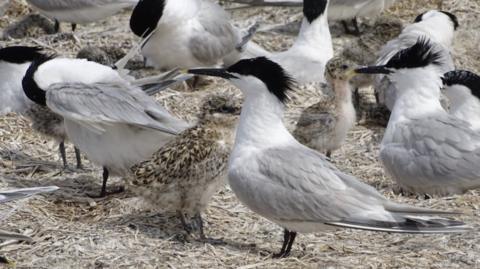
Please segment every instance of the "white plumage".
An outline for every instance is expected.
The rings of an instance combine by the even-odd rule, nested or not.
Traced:
[[[107,172],[104,176],[104,187],[108,176],[108,171],[118,175],[123,175],[130,166],[143,160],[151,155],[154,151],[173,138],[172,134],[178,133],[188,127],[187,123],[172,116],[139,88],[132,86],[115,71],[109,67],[85,60],[73,59],[62,59],[58,58],[35,63],[30,67],[23,81],[24,89],[28,96],[42,103],[42,94],[45,96],[43,102],[51,110],[64,118],[66,131],[69,137],[77,147],[85,153],[90,160],[103,167]]]

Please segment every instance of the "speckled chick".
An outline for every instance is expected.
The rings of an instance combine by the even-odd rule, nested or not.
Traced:
[[[206,239],[203,230],[203,222],[200,214],[206,207],[211,197],[224,185],[229,155],[233,144],[236,120],[241,112],[241,103],[239,98],[228,95],[222,94],[207,97],[202,106],[202,111],[197,125],[185,131],[175,139],[154,153],[151,158],[132,167],[130,176],[128,180],[129,186],[136,193],[144,198],[162,212],[175,212],[180,219],[185,230],[189,233],[194,229],[199,233],[200,239]]]
[[[24,111],[23,115],[30,119],[32,129],[38,132],[42,135],[46,137],[54,140],[59,143],[59,149],[63,164],[64,168],[68,168],[68,164],[66,158],[65,146],[64,143],[68,139],[64,125],[64,121],[62,117],[54,113],[47,108],[36,104],[32,104]],[[81,169],[82,167],[80,152],[75,146],[75,152],[77,163],[77,169]]]
[[[349,81],[355,75],[351,71],[355,65],[345,59],[337,56],[328,62],[326,68],[328,87],[332,88],[334,94],[305,109],[302,114],[293,133],[294,137],[303,144],[324,153],[330,158],[331,152],[341,147],[346,137],[348,131],[352,128],[356,121],[356,115],[352,100],[352,89]]]

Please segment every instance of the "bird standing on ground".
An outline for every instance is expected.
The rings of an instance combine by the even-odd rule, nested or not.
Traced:
[[[461,232],[469,230],[464,223],[444,218],[430,217],[426,215],[447,213],[441,211],[419,208],[390,201],[369,185],[363,183],[353,176],[339,171],[324,155],[301,144],[289,133],[283,122],[284,105],[288,98],[288,93],[293,87],[292,80],[281,66],[263,57],[258,58],[242,60],[227,69],[206,69],[188,70],[193,74],[223,77],[241,89],[245,96],[233,150],[229,159],[228,175],[230,186],[240,201],[255,212],[285,228],[282,250],[274,257],[284,257],[289,255],[297,232],[317,232],[332,227],[354,228],[377,231],[407,233],[438,233]]]
[[[130,28],[135,35],[145,37],[154,32],[141,49],[142,54],[146,59],[146,63],[159,69],[188,68],[199,66],[214,66],[222,63],[222,59],[236,49],[237,45],[242,42],[242,38],[237,30],[232,26],[228,13],[217,4],[209,0],[140,0],[134,9],[130,21]]]
[[[468,190],[480,187],[480,169],[478,165],[480,161],[480,134],[471,129],[471,125],[467,122],[447,113],[443,108],[440,102],[440,90],[442,86],[441,76],[439,72],[445,64],[442,50],[427,40],[421,38],[411,47],[403,50],[394,55],[385,65],[366,67],[356,71],[362,73],[385,74],[397,90],[397,97],[380,148],[380,159],[386,171],[404,190],[420,194],[441,195],[448,195],[462,193]]]
[[[327,80],[334,94],[333,98],[328,98],[317,103],[305,109],[302,114],[293,133],[294,137],[300,142],[308,146],[321,152],[325,152],[327,157],[331,158],[331,152],[341,147],[346,137],[347,133],[354,125],[356,121],[356,115],[352,100],[352,88],[349,81],[355,74],[353,71],[354,65],[343,58],[337,57],[330,60],[326,65]]]
[[[461,70],[456,70],[445,73],[442,79],[444,86],[443,92],[447,97],[450,103],[449,110],[450,114],[471,124],[471,128],[476,131],[480,131],[480,76],[472,72]]]
[[[201,240],[206,240],[203,230],[203,221],[200,214],[206,207],[212,196],[223,186],[227,170],[228,157],[233,143],[235,126],[241,107],[239,99],[225,94],[216,94],[206,98],[202,108],[199,123],[195,126],[186,130],[176,138],[157,150],[150,159],[137,164],[130,169],[132,174],[129,180],[134,191],[143,197],[159,210],[178,213],[177,214],[187,232],[197,229]]]
[[[436,44],[442,48],[441,52],[445,58],[439,71],[441,76],[444,73],[455,69],[451,54],[454,32],[459,26],[458,20],[455,15],[448,12],[434,10],[430,10],[417,16],[414,22],[403,29],[402,33],[396,38],[384,45],[379,54],[378,59],[374,65],[384,65],[397,53],[403,49],[409,48],[415,44],[420,37],[428,38],[432,44]],[[385,104],[390,111],[392,110],[396,99],[396,91],[393,82],[389,81],[387,77],[383,73],[376,76],[374,85],[377,101],[381,104]]]
[[[100,20],[115,14],[125,8],[133,7],[139,0],[28,0],[26,1],[41,13],[55,20],[55,29],[58,33],[60,25],[59,22],[69,22],[72,26],[72,31],[75,31],[77,24],[84,24]]]
[[[59,116],[45,108],[36,104],[30,100],[25,94],[22,87],[22,79],[32,61],[39,58],[43,57],[42,49],[37,47],[12,46],[0,49],[0,99],[1,103],[0,110],[0,116],[10,112],[14,112],[25,116],[31,120],[33,129],[43,135],[54,140],[59,143],[59,149],[64,169],[68,166],[67,162],[64,142],[68,139],[64,128],[63,119]],[[77,168],[82,168],[80,151],[75,147],[75,152],[77,163]]]
[[[285,51],[273,53],[267,52],[261,52],[257,49],[253,52],[249,50],[252,46],[259,46],[250,41],[246,46],[245,52],[230,59],[226,66],[233,64],[241,58],[248,58],[260,56],[266,56],[279,63],[292,75],[297,82],[301,84],[313,82],[325,82],[324,72],[326,63],[333,57],[333,50],[331,37],[327,19],[327,12],[328,0],[305,0],[303,4],[303,10],[304,16],[300,32],[291,48]]]
[[[128,81],[124,80],[118,72],[107,66],[79,59],[65,59],[45,56],[40,59],[33,61],[26,73],[22,83],[25,94],[33,101],[42,106],[46,106],[50,110],[63,118],[67,135],[72,142],[93,162],[103,167],[103,180],[101,196],[106,196],[106,184],[110,173],[124,175],[132,165],[149,157],[157,149],[151,145],[161,146],[188,127],[187,123],[172,116],[139,88],[131,85]]]

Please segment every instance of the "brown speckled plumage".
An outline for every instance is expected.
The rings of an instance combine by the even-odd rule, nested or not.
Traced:
[[[32,104],[29,109],[25,112],[25,116],[31,120],[32,124],[32,128],[36,131],[47,137],[55,140],[60,143],[66,140],[67,136],[65,130],[63,118],[52,112],[47,107],[35,104]]]
[[[200,121],[196,126],[185,131],[174,140],[158,150],[151,158],[132,167],[128,182],[133,191],[144,198],[160,211],[167,212],[174,212],[191,217],[199,217],[211,198],[225,182],[229,155],[233,144],[234,128],[241,106],[233,107],[228,103],[232,101],[231,97],[216,96],[206,101]]]

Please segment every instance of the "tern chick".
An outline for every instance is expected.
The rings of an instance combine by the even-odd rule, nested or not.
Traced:
[[[84,24],[100,20],[115,14],[125,8],[133,7],[139,0],[61,0],[63,1],[55,0],[28,0],[26,1],[41,13],[55,20],[55,31],[58,32],[60,27],[59,22],[68,22],[72,24],[72,30],[74,31],[77,24]]]
[[[480,158],[480,134],[472,129],[469,123],[446,112],[440,102],[440,90],[442,86],[441,78],[443,74],[439,72],[445,64],[442,49],[425,39],[420,38],[412,47],[403,50],[394,55],[385,65],[366,67],[356,71],[361,73],[384,74],[393,82],[397,92],[397,99],[394,104],[391,116],[380,147],[380,159],[387,173],[399,184],[402,189],[419,194],[440,195],[449,195],[463,193],[468,190],[480,187],[480,169],[478,165]]]
[[[234,147],[229,160],[228,177],[231,188],[241,202],[258,214],[276,223],[285,229],[282,250],[274,257],[284,257],[289,255],[297,232],[317,232],[333,227],[352,228],[375,231],[409,233],[439,233],[462,232],[469,230],[464,223],[444,218],[431,217],[427,215],[447,213],[396,203],[388,200],[373,188],[354,177],[339,170],[322,154],[299,143],[288,131],[283,122],[285,104],[288,99],[288,93],[293,87],[291,78],[280,65],[264,57],[242,60],[227,69],[205,69],[189,70],[191,74],[217,76],[227,79],[241,90],[245,96],[235,140]]]
[[[343,58],[337,57],[329,61],[326,67],[327,79],[331,88],[334,93],[334,96],[321,101],[305,109],[302,114],[293,133],[294,137],[300,142],[308,146],[321,152],[325,152],[327,157],[331,157],[331,152],[341,147],[346,137],[347,133],[354,125],[356,121],[356,115],[352,100],[352,88],[349,81],[355,75],[352,63]]]
[[[444,85],[444,89],[443,93],[447,96],[450,104],[449,109],[450,114],[471,124],[471,128],[476,131],[480,131],[480,76],[472,72],[463,70],[456,70],[445,73],[442,79]]]
[[[200,214],[206,207],[211,197],[223,186],[227,170],[227,163],[233,142],[233,138],[236,120],[240,112],[241,106],[238,98],[226,94],[218,95],[208,96],[203,105],[199,122],[196,126],[186,130],[176,138],[157,150],[151,158],[136,165],[130,169],[132,175],[128,181],[135,192],[143,197],[158,209],[164,211],[177,213],[186,231],[191,232],[193,228],[197,229],[201,239],[206,239],[203,230],[203,222]],[[193,218],[192,226],[189,222],[189,218]]]
[[[32,102],[25,94],[22,87],[22,79],[32,61],[45,56],[41,53],[42,49],[37,47],[12,46],[0,49],[0,99],[1,103],[0,110],[1,115],[11,112],[14,112],[29,118],[32,123],[32,128],[36,131],[45,136],[54,140],[59,143],[59,149],[64,168],[68,167],[66,156],[64,143],[67,138],[62,118],[47,109]],[[80,152],[76,147],[75,150],[77,164],[77,168],[82,168]]]

